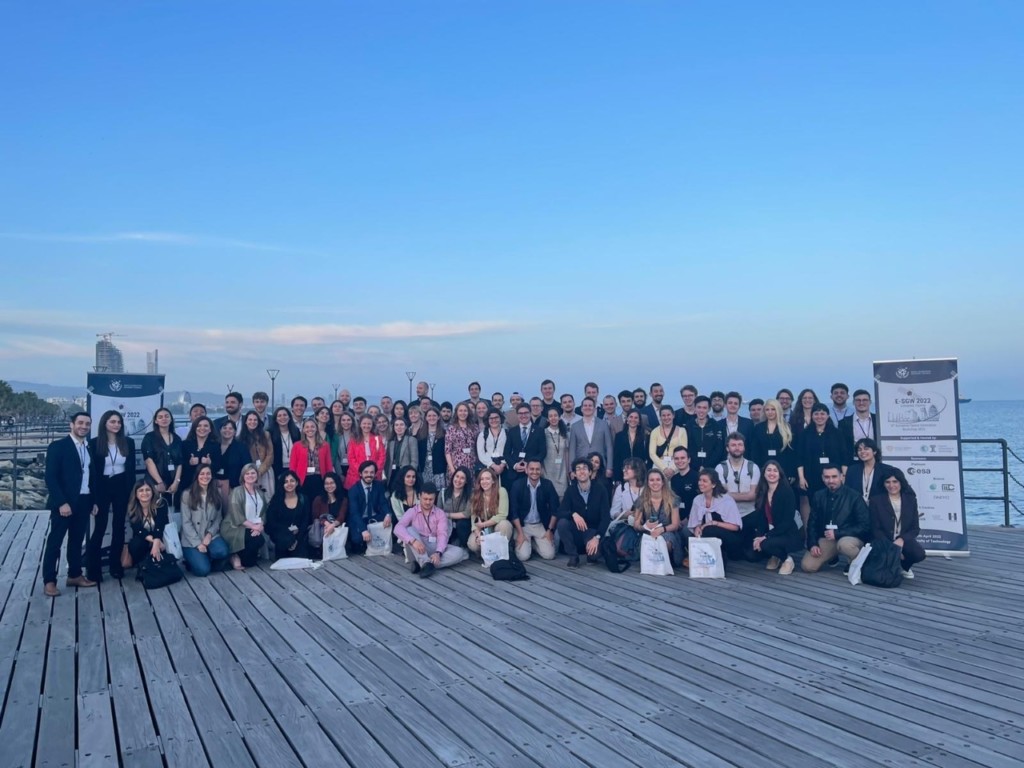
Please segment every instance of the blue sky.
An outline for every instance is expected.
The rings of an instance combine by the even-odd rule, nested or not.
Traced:
[[[673,394],[685,382],[760,396],[781,386],[826,388],[834,379],[867,386],[873,359],[958,356],[963,390],[977,397],[1024,397],[1021,231],[1024,120],[1024,6],[1018,2],[483,2],[8,3],[0,13],[0,256],[7,289],[0,294],[0,377],[58,384],[84,383],[97,332],[115,331],[129,368],[144,368],[146,350],[159,348],[169,388],[222,391],[227,382],[249,391],[268,384],[265,368],[281,368],[277,392],[326,392],[333,382],[370,395],[405,392],[407,369],[454,397],[474,377],[490,390],[533,392],[547,375],[572,392],[592,377],[607,391],[662,381]]]

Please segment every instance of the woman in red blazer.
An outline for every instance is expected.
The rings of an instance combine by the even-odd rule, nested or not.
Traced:
[[[348,448],[348,472],[346,476],[346,487],[352,488],[359,480],[359,466],[366,461],[372,461],[377,467],[377,479],[382,479],[382,471],[386,457],[386,444],[380,436],[374,433],[374,420],[370,415],[365,415],[359,419],[358,432],[358,437],[350,440]]]
[[[901,470],[890,466],[883,479],[885,492],[872,496],[869,505],[874,538],[892,541],[902,548],[901,564],[905,578],[915,578],[911,569],[914,564],[924,560],[926,556],[924,549],[916,540],[920,530],[917,498]]]
[[[326,473],[333,471],[330,443],[322,439],[316,422],[312,419],[306,419],[302,425],[302,441],[293,444],[288,467],[297,474],[301,484],[302,494],[309,504],[323,493],[323,478]]]

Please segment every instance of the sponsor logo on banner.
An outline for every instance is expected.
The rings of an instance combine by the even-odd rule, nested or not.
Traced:
[[[122,382],[116,379],[115,380],[111,380],[110,385],[110,390],[114,392],[120,392],[122,389]]]

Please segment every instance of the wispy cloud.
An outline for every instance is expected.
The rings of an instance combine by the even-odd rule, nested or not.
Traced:
[[[145,231],[129,231],[108,233],[74,233],[60,234],[56,233],[0,232],[0,239],[13,240],[28,242],[82,244],[145,244],[200,248],[225,248],[273,253],[283,253],[320,256],[327,256],[327,254],[300,248],[255,242],[241,239],[171,232]]]

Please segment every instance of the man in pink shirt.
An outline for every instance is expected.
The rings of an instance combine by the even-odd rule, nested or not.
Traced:
[[[463,548],[449,544],[449,524],[445,511],[435,505],[438,491],[434,484],[427,482],[420,490],[419,503],[407,511],[395,527],[395,535],[403,544],[411,570],[422,578],[429,578],[437,569],[455,565],[466,558],[467,554]]]

